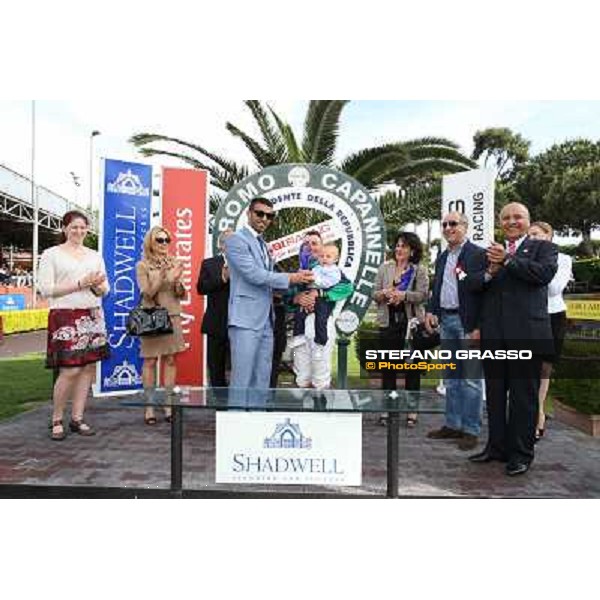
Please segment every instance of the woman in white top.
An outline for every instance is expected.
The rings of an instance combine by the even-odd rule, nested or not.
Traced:
[[[47,352],[46,367],[60,369],[54,386],[51,440],[61,441],[67,436],[62,417],[70,396],[73,403],[69,427],[71,431],[86,436],[92,435],[96,432],[83,421],[86,400],[95,375],[96,362],[108,357],[109,351],[100,298],[109,292],[104,263],[99,253],[82,245],[88,231],[88,218],[78,211],[68,211],[63,218],[63,228],[64,242],[43,252],[39,265],[38,288],[42,296],[48,299],[49,307]]]
[[[542,368],[539,392],[539,404],[538,419],[535,437],[537,442],[544,434],[546,416],[544,406],[549,386],[550,377],[553,364],[557,363],[560,357],[566,330],[566,305],[563,298],[563,292],[569,282],[573,278],[572,271],[572,261],[571,256],[558,252],[558,268],[554,277],[548,286],[548,312],[550,316],[554,342],[554,352],[544,357]],[[538,221],[531,224],[528,233],[529,238],[552,241],[553,235],[553,229],[551,225],[545,222]]]

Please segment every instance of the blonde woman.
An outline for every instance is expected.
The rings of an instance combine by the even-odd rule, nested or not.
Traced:
[[[558,252],[558,268],[554,277],[548,285],[548,312],[550,316],[554,345],[554,352],[550,355],[545,356],[542,365],[539,393],[538,417],[535,435],[536,442],[544,435],[546,418],[545,411],[545,402],[548,391],[553,365],[557,363],[560,357],[566,331],[567,320],[566,315],[566,305],[563,298],[563,293],[569,282],[573,278],[572,269],[572,261],[571,256]],[[531,224],[528,233],[529,238],[549,241],[553,240],[553,227],[546,222],[538,221]]]
[[[181,323],[181,308],[180,301],[187,293],[181,279],[183,272],[183,265],[168,252],[172,237],[168,230],[160,226],[155,226],[145,235],[143,259],[136,266],[137,283],[142,294],[143,306],[148,307],[159,305],[168,310],[173,326],[173,333],[152,337],[141,337],[141,356],[144,360],[143,373],[143,385],[146,398],[149,402],[153,401],[155,388],[157,383],[157,363],[159,356],[164,367],[164,386],[168,397],[172,396],[176,380],[176,354],[185,350],[185,345]],[[157,421],[152,405],[145,408],[144,420],[147,425],[155,425]],[[166,421],[171,422],[171,408],[165,408]]]
[[[60,441],[66,437],[63,416],[68,400],[73,400],[69,430],[83,436],[95,435],[94,429],[83,421],[86,402],[95,374],[96,362],[108,357],[109,350],[100,299],[109,292],[104,262],[99,253],[84,246],[83,242],[88,232],[88,217],[79,211],[68,211],[62,219],[63,243],[45,250],[40,261],[38,276],[38,289],[42,296],[48,299],[49,308],[47,352],[46,367],[60,370],[53,389],[53,410],[51,432],[51,440]]]

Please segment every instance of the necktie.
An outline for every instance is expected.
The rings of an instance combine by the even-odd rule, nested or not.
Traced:
[[[514,255],[516,252],[516,243],[514,240],[510,240],[508,243],[508,252],[510,255]]]
[[[258,236],[258,240],[264,265],[267,267],[269,266],[268,256],[268,252],[266,244],[264,240],[261,236]]]

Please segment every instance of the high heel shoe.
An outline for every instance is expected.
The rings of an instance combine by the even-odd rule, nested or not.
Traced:
[[[144,416],[144,423],[147,425],[156,425],[157,423],[157,418],[152,414],[145,413]]]
[[[76,433],[83,436],[92,436],[96,434],[95,430],[82,420],[83,419],[78,420],[72,419],[69,424],[69,428],[71,432]]]
[[[67,434],[63,425],[62,419],[56,419],[58,420],[53,420],[50,428],[51,430],[51,434],[50,436],[53,441],[61,441],[65,439]],[[54,431],[54,428],[57,428],[60,427],[60,431]]]

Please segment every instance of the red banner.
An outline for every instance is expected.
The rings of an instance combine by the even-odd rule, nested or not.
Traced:
[[[204,310],[204,299],[196,293],[196,282],[205,251],[206,243],[207,208],[207,175],[205,171],[175,168],[163,168],[162,185],[162,225],[172,233],[174,246],[170,249],[184,265],[183,282],[188,293],[182,301],[182,321],[187,350],[177,355],[177,384],[199,386],[204,385],[204,344],[200,328]]]

